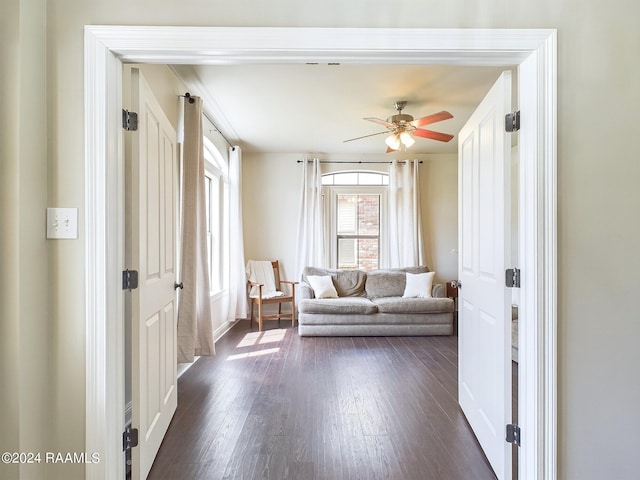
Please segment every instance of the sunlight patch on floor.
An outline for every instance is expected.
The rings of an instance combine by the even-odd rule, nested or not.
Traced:
[[[227,361],[234,360],[242,359],[246,358],[273,354],[279,352],[281,348],[270,348],[272,349],[267,349],[255,351],[239,354],[234,355],[230,355],[227,359]]]
[[[260,332],[251,332],[246,334],[237,346],[236,348],[248,347],[249,346],[280,342],[283,341],[286,334],[286,329],[276,329]]]

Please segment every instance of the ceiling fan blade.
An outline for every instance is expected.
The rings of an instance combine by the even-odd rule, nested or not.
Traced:
[[[421,129],[415,129],[412,133],[417,136],[430,139],[446,142],[450,141],[454,136],[452,135],[434,131]]]
[[[410,123],[416,127],[420,127],[426,125],[453,118],[452,114],[446,111],[443,111],[433,114],[414,120]]]
[[[378,118],[372,117],[365,117],[364,120],[366,120],[383,125],[390,128],[395,128],[396,126],[394,124]]]
[[[389,153],[397,151],[397,150],[390,148],[392,147],[387,147],[386,152],[387,153]]]
[[[384,132],[379,132],[371,134],[353,138],[345,140],[342,142],[344,143],[352,141],[369,137],[383,134],[387,134],[390,132],[386,131],[382,131]]]

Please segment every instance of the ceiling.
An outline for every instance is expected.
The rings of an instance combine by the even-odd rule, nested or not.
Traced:
[[[399,100],[408,101],[403,113],[418,118],[446,109],[455,117],[423,128],[456,135],[505,67],[473,67],[430,65],[260,64],[219,66],[181,65],[171,67],[193,93],[203,97],[205,110],[225,137],[234,145],[240,145],[244,152],[338,154],[350,155],[385,154],[384,134],[344,143],[347,139],[386,131],[385,127],[363,119],[368,116],[384,119],[396,113],[393,103]],[[456,153],[457,137],[447,143],[416,137],[416,142],[409,150],[415,154]],[[514,87],[518,83],[513,71]]]

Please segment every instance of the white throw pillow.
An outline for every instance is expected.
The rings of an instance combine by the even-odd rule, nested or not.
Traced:
[[[432,297],[432,288],[435,272],[430,272],[418,274],[407,273],[406,274],[406,284],[403,298],[428,298]]]
[[[331,276],[307,276],[307,279],[314,292],[315,298],[338,298],[338,295],[333,283]]]

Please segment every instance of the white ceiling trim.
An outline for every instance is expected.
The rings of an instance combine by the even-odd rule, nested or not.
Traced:
[[[92,33],[103,42],[124,62],[142,63],[224,65],[244,63],[295,63],[339,61],[343,63],[426,64],[509,66],[518,64],[545,41],[551,30],[527,30],[524,36],[523,30],[447,29],[298,28],[234,27],[211,28],[207,27],[127,27],[127,36],[123,39],[121,26],[90,26]],[[166,39],[170,37],[173,42],[169,46]]]

